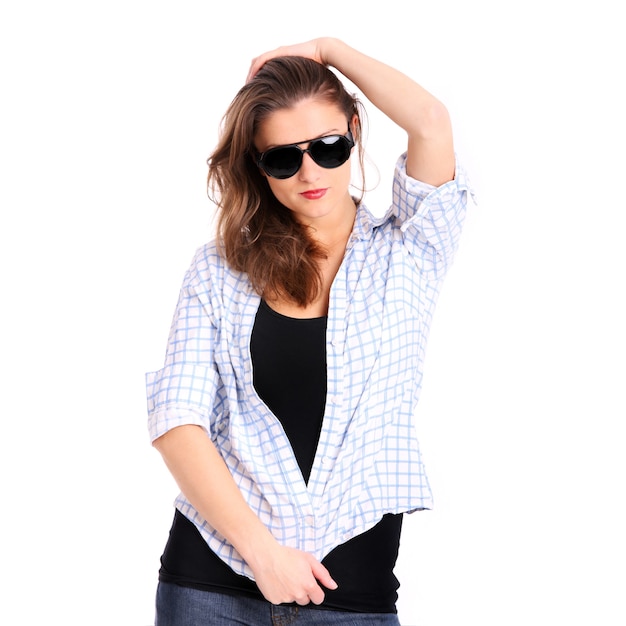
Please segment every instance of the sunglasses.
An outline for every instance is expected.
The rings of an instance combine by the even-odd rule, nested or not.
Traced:
[[[329,169],[336,168],[342,165],[349,159],[351,149],[354,145],[354,138],[349,130],[346,135],[331,135],[311,140],[307,149],[300,148],[298,144],[291,144],[272,148],[258,155],[256,163],[268,176],[279,179],[287,179],[297,173],[302,164],[304,154],[308,153],[315,163],[321,167]],[[308,143],[304,141],[298,143]]]

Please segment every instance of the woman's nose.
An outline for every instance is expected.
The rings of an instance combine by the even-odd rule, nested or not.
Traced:
[[[318,179],[320,175],[320,168],[311,157],[308,152],[304,152],[303,157],[302,164],[298,172],[299,179],[304,182],[313,181]]]

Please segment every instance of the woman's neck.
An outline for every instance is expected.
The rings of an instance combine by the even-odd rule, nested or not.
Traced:
[[[346,211],[342,212],[340,218],[331,220],[327,219],[318,221],[314,224],[309,224],[311,236],[320,244],[325,253],[325,257],[318,262],[321,280],[321,288],[317,298],[305,306],[301,306],[292,301],[280,298],[268,300],[268,304],[275,310],[284,315],[297,318],[320,317],[328,314],[331,286],[343,260],[347,244],[353,229],[356,212],[356,207],[353,201]]]
[[[340,247],[342,255],[353,228],[356,214],[356,206],[352,198],[348,196],[349,200],[346,202],[344,210],[338,211],[332,214],[319,219],[308,222],[309,234],[326,250],[331,253]]]

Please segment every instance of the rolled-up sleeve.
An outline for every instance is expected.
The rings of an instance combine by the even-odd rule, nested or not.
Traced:
[[[203,365],[182,363],[167,366],[158,371],[146,373],[146,384],[148,408],[148,426],[151,442],[173,428],[183,425],[192,424],[201,426],[211,435],[213,430],[212,417],[218,384],[218,375],[214,369]]]
[[[218,332],[210,293],[209,272],[202,255],[198,253],[185,277],[169,334],[164,368],[146,374],[146,386],[148,417],[148,428],[151,442],[175,427],[188,424],[201,425],[210,435],[214,435],[215,415],[219,413],[219,405],[223,403],[220,380],[214,356]]]
[[[412,178],[406,172],[406,155],[402,155],[397,163],[393,186],[393,212],[398,222],[408,251],[414,257],[419,269],[431,279],[438,279],[445,275],[451,264],[458,246],[467,208],[468,196],[472,194],[469,182],[463,169],[457,159],[454,179],[438,187],[427,184]]]

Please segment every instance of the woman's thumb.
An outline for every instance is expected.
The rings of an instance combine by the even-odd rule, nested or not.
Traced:
[[[312,571],[316,579],[326,588],[332,590],[337,589],[338,585],[331,576],[329,572],[326,567],[319,562],[316,559],[313,565]]]

